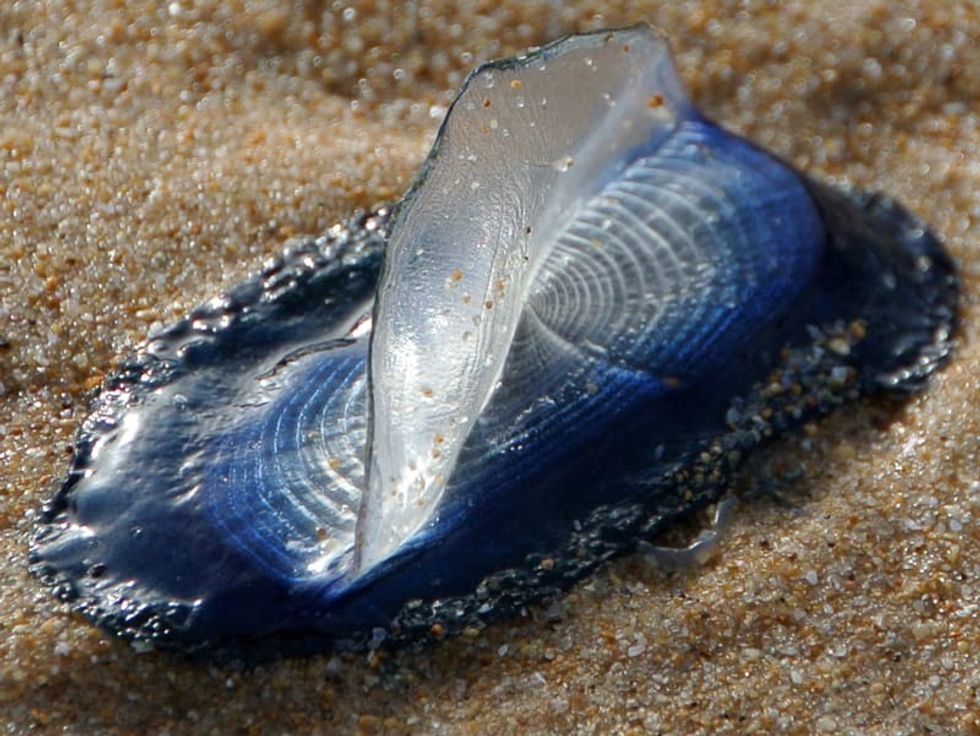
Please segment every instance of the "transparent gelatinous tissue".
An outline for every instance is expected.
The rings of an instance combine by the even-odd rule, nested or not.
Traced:
[[[182,649],[211,651],[264,641],[276,648],[362,645],[439,635],[499,618],[566,587],[612,555],[630,550],[677,517],[716,500],[747,450],[862,393],[911,391],[946,357],[955,316],[956,283],[950,263],[928,228],[886,197],[828,188],[702,117],[681,90],[664,38],[645,26],[573,36],[523,56],[484,65],[467,80],[410,192],[392,208],[354,218],[293,249],[254,277],[156,335],[107,380],[79,434],[68,478],[45,512],[32,548],[32,568],[91,619],[124,636]]]
[[[822,234],[818,216],[792,172],[770,165],[757,173],[747,160],[714,159],[698,153],[699,130],[684,130],[699,117],[682,92],[665,42],[645,29],[577,37],[548,52],[479,72],[462,91],[414,188],[395,216],[376,311],[370,366],[372,408],[369,479],[359,542],[364,568],[383,559],[430,518],[452,478],[459,455],[489,404],[518,404],[508,414],[556,390],[597,393],[597,404],[610,386],[609,369],[651,373],[661,367],[655,343],[702,317],[706,303],[711,314],[697,329],[707,338],[776,274],[786,295],[796,290],[812,267]],[[761,212],[746,214],[739,198]],[[502,381],[508,361],[512,380]],[[557,424],[543,431],[567,431]],[[528,395],[527,383],[540,388]]]

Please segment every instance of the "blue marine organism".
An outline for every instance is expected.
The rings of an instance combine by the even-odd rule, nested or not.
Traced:
[[[290,249],[251,279],[154,335],[108,378],[79,434],[67,479],[46,510],[31,551],[32,568],[84,614],[113,633],[158,646],[209,652],[242,646],[311,649],[421,640],[517,613],[529,603],[558,593],[611,557],[629,551],[684,514],[718,500],[746,453],[790,428],[865,394],[914,391],[948,355],[958,293],[953,266],[927,227],[888,197],[828,187],[706,119],[684,95],[664,39],[646,26],[572,36],[519,57],[483,65],[470,76],[445,119],[432,151],[408,192],[395,206],[360,215]]]

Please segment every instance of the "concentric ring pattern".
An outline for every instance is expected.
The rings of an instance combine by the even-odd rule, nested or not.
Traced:
[[[350,556],[363,485],[366,424],[365,385],[365,347],[363,343],[313,354],[305,359],[313,365],[290,372],[276,392],[276,398],[245,418],[238,430],[217,436],[205,453],[210,459],[204,477],[206,499],[212,522],[245,553],[274,574],[296,577],[327,575],[336,577]]]
[[[466,494],[493,494],[495,487],[504,489],[518,466],[533,478],[535,469],[580,451],[606,432],[619,416],[665,393],[681,389],[714,369],[767,324],[773,305],[790,303],[812,276],[825,239],[817,207],[796,175],[771,156],[697,118],[683,123],[654,150],[640,157],[577,212],[535,278],[499,388],[461,458],[447,504],[452,507]]]

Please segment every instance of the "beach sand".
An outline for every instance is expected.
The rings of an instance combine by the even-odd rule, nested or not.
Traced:
[[[980,6],[970,0],[805,2],[358,2],[52,0],[2,3],[0,20],[0,720],[4,733],[717,733],[980,734],[980,334]],[[606,566],[547,611],[382,662],[347,655],[274,662],[247,671],[196,664],[113,640],[72,613],[26,572],[27,543],[37,511],[64,475],[74,433],[102,376],[151,330],[235,283],[296,236],[315,235],[353,210],[399,196],[423,158],[452,94],[472,65],[575,31],[644,20],[667,31],[691,94],[707,114],[822,178],[890,193],[929,221],[959,262],[963,284],[962,325],[954,358],[922,394],[903,405],[866,401],[775,445],[755,465],[755,473],[804,466],[788,509],[767,501],[742,506],[718,559],[698,570],[671,575],[647,571],[630,559]]]

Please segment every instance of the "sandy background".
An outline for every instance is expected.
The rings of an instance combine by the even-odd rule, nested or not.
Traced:
[[[980,447],[980,227],[980,12],[975,2],[548,2],[273,2],[269,0],[143,2],[54,0],[0,3],[0,718],[6,733],[333,733],[353,731],[403,733],[980,733]],[[670,33],[685,80],[705,112],[815,173],[892,193],[931,221],[961,264],[964,284],[963,326],[955,359],[922,396],[901,407],[865,403],[780,444],[763,459],[808,470],[792,510],[761,502],[739,514],[721,558],[698,572],[667,576],[624,561],[603,569],[546,613],[378,666],[353,656],[271,663],[249,673],[189,664],[163,654],[140,654],[73,616],[26,574],[25,556],[34,511],[59,483],[92,386],[156,323],[168,321],[240,279],[292,237],[317,233],[351,210],[399,195],[422,158],[452,92],[473,65],[573,31],[643,19]]]

